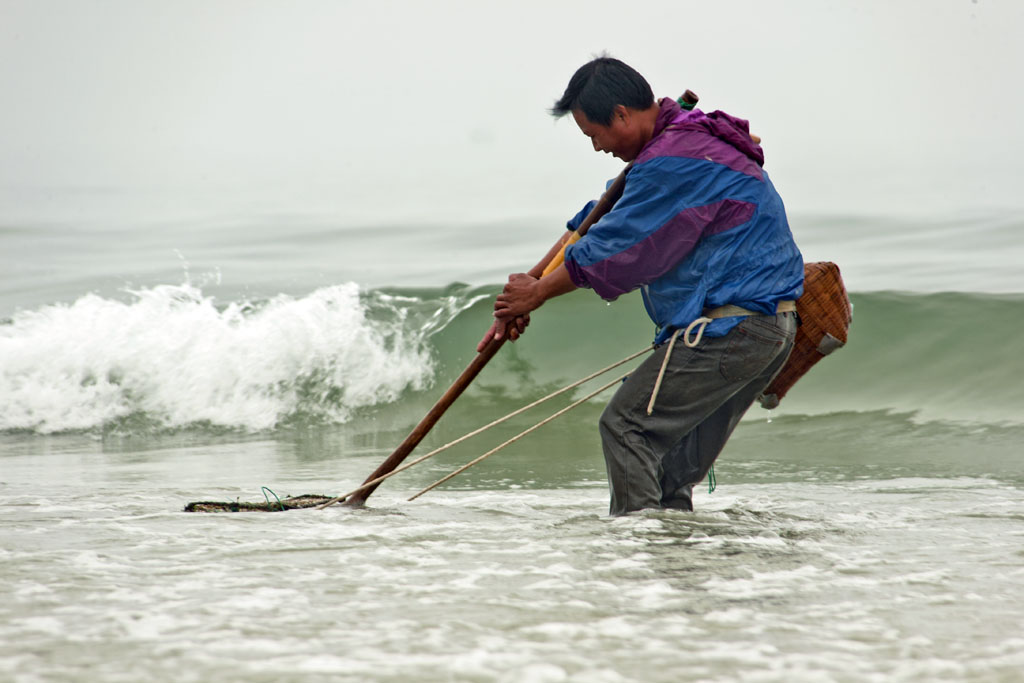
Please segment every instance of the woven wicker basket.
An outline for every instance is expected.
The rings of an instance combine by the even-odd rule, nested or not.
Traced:
[[[793,349],[787,363],[758,399],[762,406],[769,409],[776,407],[792,386],[822,358],[845,345],[848,338],[848,330],[852,320],[852,307],[837,264],[829,262],[805,263],[804,294],[797,300],[797,310],[800,322]]]

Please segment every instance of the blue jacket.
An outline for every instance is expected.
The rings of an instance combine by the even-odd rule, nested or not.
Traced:
[[[628,174],[623,194],[612,210],[591,227],[586,236],[566,249],[566,266],[575,285],[593,288],[601,297],[611,301],[626,292],[641,287],[647,312],[660,330],[655,341],[661,343],[709,309],[731,303],[767,315],[775,314],[778,301],[797,299],[803,292],[803,260],[791,234],[782,201],[762,168],[763,152],[749,137],[747,122],[720,112],[683,111],[675,101],[663,99],[652,138],[641,151]],[[707,336],[725,336],[741,319],[733,317],[715,320],[704,330]],[[570,230],[577,228],[592,207],[592,202],[567,223]]]

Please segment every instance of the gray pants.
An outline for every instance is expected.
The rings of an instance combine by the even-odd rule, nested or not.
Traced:
[[[599,422],[611,493],[610,515],[619,515],[645,508],[674,508],[692,511],[692,486],[704,478],[744,413],[783,366],[791,351],[797,324],[796,313],[781,313],[775,316],[749,316],[724,337],[702,339],[695,349],[684,346],[681,334],[674,348],[651,416],[645,412],[668,345],[663,344],[629,376],[610,401]]]

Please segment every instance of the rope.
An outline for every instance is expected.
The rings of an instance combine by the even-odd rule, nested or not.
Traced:
[[[700,341],[707,326],[713,319],[710,317],[702,316],[692,321],[687,327],[684,333],[684,343],[687,347],[692,348],[696,347]],[[696,337],[691,342],[690,335],[694,327],[698,328]]]
[[[660,390],[664,376],[678,336],[683,331],[683,343],[690,348],[695,348],[701,340],[706,326],[712,321],[712,317],[699,317],[691,322],[684,331],[680,329],[676,329],[671,336],[668,347],[657,377],[647,409],[647,416],[652,414],[657,396]],[[689,335],[697,327],[696,337],[691,340]]]
[[[581,385],[652,350],[653,346],[646,348],[551,393],[533,402],[456,439],[382,476],[366,482],[357,488],[349,492],[317,506],[318,510],[328,507],[344,500],[353,495],[378,484],[389,478],[446,450],[466,440],[521,414],[526,411]]]
[[[677,338],[681,330],[676,329],[670,339],[668,347],[657,377],[647,409],[647,416],[651,416],[657,396],[660,390],[664,375]]]
[[[625,379],[629,374],[629,372],[576,401],[515,436],[430,485],[408,499],[408,501],[414,500],[420,496],[454,477],[464,471],[544,425],[550,422]]]

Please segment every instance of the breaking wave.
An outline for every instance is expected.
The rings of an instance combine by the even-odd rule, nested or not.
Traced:
[[[343,423],[360,407],[394,401],[406,391],[423,389],[433,378],[434,365],[427,339],[469,303],[458,296],[438,297],[431,301],[361,290],[351,283],[319,289],[299,299],[283,295],[264,301],[240,301],[221,305],[191,284],[161,286],[126,292],[128,301],[86,295],[68,305],[54,305],[17,313],[0,328],[0,430],[26,430],[42,433],[124,426],[164,429],[200,425],[257,431],[271,429],[297,417]]]
[[[264,431],[296,424],[348,422],[362,409],[392,407],[400,413],[398,428],[417,419],[468,363],[489,320],[494,287],[472,288],[464,285],[418,290],[362,290],[352,283],[322,288],[298,298],[282,295],[267,300],[220,303],[190,284],[129,291],[123,301],[89,294],[68,305],[52,305],[21,312],[0,324],[0,431],[56,432],[101,429],[131,432],[198,427]],[[908,415],[914,422],[943,421],[1024,426],[1024,384],[1013,379],[1024,372],[1014,321],[1024,314],[1024,295],[1006,294],[854,292],[855,315],[848,346],[824,360],[793,389],[773,415],[777,417],[847,413]],[[587,292],[554,300],[536,312],[526,337],[497,355],[459,404],[465,409],[484,408],[484,401],[508,411],[644,347],[655,335],[638,299],[630,294],[610,306]],[[759,407],[751,415],[766,415]]]

